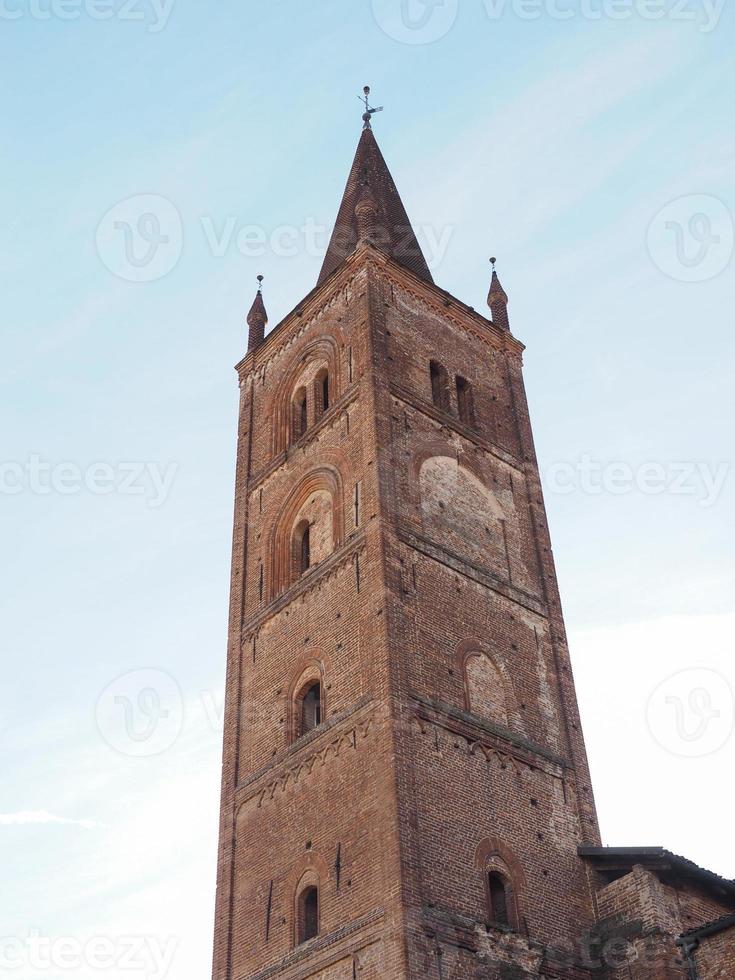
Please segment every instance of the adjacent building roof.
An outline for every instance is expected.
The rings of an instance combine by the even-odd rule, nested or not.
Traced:
[[[680,938],[681,941],[698,940],[702,939],[726,930],[735,926],[735,914],[730,914],[704,924],[689,930],[683,933]]]
[[[687,880],[702,887],[722,901],[735,903],[735,880],[726,879],[699,866],[693,862],[662,847],[599,847],[579,846],[578,854],[592,863],[596,870],[609,876],[611,881],[630,871],[637,864],[654,871],[663,879],[682,881]]]

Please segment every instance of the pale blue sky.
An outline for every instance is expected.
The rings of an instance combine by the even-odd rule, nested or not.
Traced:
[[[146,3],[101,21],[92,0],[36,0],[33,7],[5,0],[0,13],[5,135],[0,174],[3,305],[3,582],[5,747],[0,818],[3,934],[113,939],[132,935],[177,942],[170,978],[200,980],[209,970],[218,802],[219,716],[224,669],[237,393],[233,364],[245,353],[245,318],[258,273],[264,273],[272,326],[314,285],[321,260],[299,229],[332,223],[361,128],[357,95],[367,81],[385,109],[374,126],[411,218],[435,242],[433,271],[438,284],[484,311],[492,253],[509,296],[512,330],[527,345],[526,376],[603,831],[608,844],[662,844],[735,877],[726,774],[732,770],[733,490],[733,129],[735,11],[689,0],[690,19],[646,20],[644,4],[586,0],[585,7],[543,1],[530,21],[517,1],[449,0],[407,30],[397,0],[303,3],[294,0]],[[164,197],[181,217],[181,255],[167,276],[144,283],[121,278],[114,223],[131,215],[112,207],[139,194]],[[116,695],[135,697],[141,677],[157,688],[168,716],[155,757],[148,741],[121,742],[113,726]],[[696,688],[719,714],[699,741],[674,728],[662,694],[686,699]],[[258,257],[236,247],[239,230],[259,226],[269,244]],[[274,254],[274,232],[297,228],[291,255]],[[29,966],[27,948],[18,978],[63,975]],[[120,675],[151,668],[171,676],[138,674],[108,690]]]

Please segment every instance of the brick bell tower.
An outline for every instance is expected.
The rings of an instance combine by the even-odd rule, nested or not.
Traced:
[[[600,844],[522,375],[522,344],[510,333],[506,294],[493,270],[489,296],[490,320],[436,286],[373,133],[369,110],[317,287],[266,337],[267,314],[260,290],[249,314],[249,351],[239,365],[240,402],[214,966],[214,980],[347,980],[588,978],[579,938],[593,926],[593,886],[577,847]]]

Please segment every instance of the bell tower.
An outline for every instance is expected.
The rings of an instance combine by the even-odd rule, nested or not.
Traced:
[[[267,336],[264,298],[259,290],[249,316],[249,351],[238,367],[240,398],[214,964],[214,980],[318,979],[323,980],[453,980],[591,977],[578,939],[593,925],[592,885],[577,847],[597,848],[600,842],[522,376],[523,345],[511,334],[507,295],[493,267],[487,319],[436,285],[372,130],[370,105],[317,286]]]

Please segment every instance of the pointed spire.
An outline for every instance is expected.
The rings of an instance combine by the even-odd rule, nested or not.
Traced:
[[[488,304],[491,310],[492,318],[492,322],[502,329],[510,331],[509,320],[507,311],[508,297],[502,286],[495,270],[496,257],[492,257],[490,261],[493,267],[490,290],[488,296]]]
[[[369,123],[369,115],[363,129],[339,210],[334,230],[318,280],[318,285],[325,281],[357,247],[359,240],[366,239],[417,275],[431,283],[433,279],[396,187]]]
[[[247,316],[247,323],[249,328],[248,339],[248,351],[254,350],[263,342],[265,334],[265,328],[268,322],[268,318],[262,295],[262,289],[263,275],[257,277],[259,284],[255,299]]]
[[[366,182],[355,208],[356,225],[358,242],[364,240],[373,241],[378,213],[378,208],[377,203],[371,191],[369,183]]]

